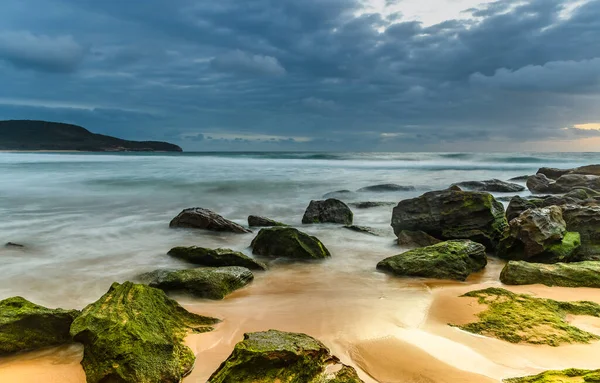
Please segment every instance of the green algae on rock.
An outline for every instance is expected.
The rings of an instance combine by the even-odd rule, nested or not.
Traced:
[[[600,383],[600,370],[565,369],[567,370],[556,370],[546,371],[537,375],[515,378],[510,378],[502,381],[506,383],[585,383]]]
[[[244,340],[238,343],[229,357],[209,379],[207,383],[358,383],[362,382],[353,368],[340,363],[336,357],[330,354],[329,349],[317,340],[305,334],[283,332],[275,330],[270,330],[263,332],[249,333],[244,335]],[[335,372],[327,372],[328,367],[341,367]]]
[[[266,270],[267,266],[263,263],[253,259],[240,252],[229,249],[222,248],[214,249],[193,246],[191,247],[176,247],[170,250],[167,254],[171,256],[194,264],[211,267],[236,266],[245,267],[252,270]]]
[[[538,298],[528,295],[516,294],[502,288],[488,288],[483,290],[472,291],[462,296],[477,298],[479,304],[487,305],[487,309],[478,314],[479,321],[456,327],[466,331],[487,336],[492,336],[513,343],[525,343],[558,346],[565,343],[587,343],[600,339],[597,335],[582,330],[569,324],[566,320],[567,314],[600,317],[600,304],[586,301],[570,302],[557,301],[549,299]]]
[[[459,280],[463,281],[473,272],[479,271],[485,267],[487,263],[487,259],[484,246],[469,240],[452,240],[425,247],[414,249],[401,254],[384,259],[377,264],[377,269],[388,271],[396,275],[403,276],[414,276],[430,278]]]
[[[70,332],[74,339],[84,345],[84,356],[81,363],[85,371],[88,383],[177,383],[192,370],[195,360],[194,353],[184,343],[184,338],[188,332],[198,333],[212,331],[211,325],[218,323],[218,319],[198,315],[188,312],[175,301],[167,297],[163,291],[144,285],[125,282],[122,284],[114,283],[107,292],[97,301],[87,306],[72,324]]]
[[[594,261],[567,263],[546,264],[532,263],[521,261],[509,261],[502,271],[500,277],[501,282],[508,285],[516,285],[543,284],[547,286],[576,287],[589,287],[600,288],[600,262]]]
[[[160,269],[149,273],[143,274],[139,277],[141,281],[152,287],[158,288],[167,292],[181,292],[190,294],[196,297],[212,299],[218,300],[223,298],[234,291],[243,287],[250,283],[254,277],[251,271],[243,267],[232,266],[228,267],[220,267],[216,268],[208,267],[180,270],[166,269]]]
[[[69,331],[71,324],[80,311],[75,310],[50,309],[33,303],[21,297],[12,297],[0,301],[0,355],[7,355],[13,353],[66,344],[73,341]]]
[[[282,257],[294,259],[303,259],[307,260],[316,259],[323,259],[331,256],[330,252],[321,242],[318,238],[304,233],[294,228],[286,227],[275,227],[271,228],[262,229],[254,239],[251,244],[254,254],[272,258]]]

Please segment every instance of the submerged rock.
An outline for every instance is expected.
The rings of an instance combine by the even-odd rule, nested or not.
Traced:
[[[494,249],[502,237],[507,224],[503,205],[490,194],[485,192],[474,192],[445,190],[426,193],[419,197],[401,201],[393,210],[391,224],[397,236],[402,230],[415,231],[423,231],[432,236],[443,240],[458,239],[469,239],[483,244],[489,249]]]
[[[267,218],[258,216],[250,215],[248,218],[248,225],[251,227],[263,227],[284,226],[288,226],[280,222]]]
[[[358,383],[362,382],[353,368],[342,364],[339,359],[332,355],[327,347],[317,340],[305,334],[283,332],[275,330],[244,334],[244,340],[237,344],[232,353],[209,378],[208,383],[282,383],[286,382],[309,383]]]
[[[181,292],[190,294],[196,297],[218,300],[223,298],[234,291],[243,287],[250,283],[254,277],[251,271],[244,267],[231,266],[227,267],[210,267],[181,270],[161,269],[141,275],[140,280],[152,287],[158,288],[167,292]]]
[[[600,260],[600,206],[562,205],[563,217],[566,223],[567,230],[580,233],[581,246],[578,252],[577,260]]]
[[[169,255],[175,258],[181,259],[194,264],[211,267],[236,266],[245,267],[252,270],[266,270],[267,266],[263,263],[253,259],[240,252],[222,248],[212,249],[193,246],[191,247],[175,247],[168,252]]]
[[[186,209],[181,212],[171,221],[169,226],[173,228],[193,228],[214,231],[241,233],[250,233],[251,231],[234,222],[230,221],[210,210],[196,207]]]
[[[592,287],[596,288],[600,287],[600,262],[593,261],[569,263],[543,264],[518,261],[510,261],[503,269],[500,276],[502,283],[509,285],[543,284],[549,286],[574,287]]]
[[[337,223],[347,225],[351,225],[353,220],[353,214],[349,207],[344,202],[331,198],[330,199],[318,201],[315,200],[311,201],[304,214],[302,221],[303,224],[319,223]]]
[[[356,196],[356,193],[352,191],[348,190],[337,190],[339,191],[330,192],[325,194],[322,198],[327,199],[332,198],[339,199],[343,199],[352,198]]]
[[[386,192],[407,191],[412,191],[416,190],[414,186],[406,186],[395,184],[379,184],[377,185],[373,185],[361,188],[357,192]]]
[[[262,229],[254,239],[251,244],[253,250],[253,254],[269,257],[276,258],[282,257],[294,259],[323,259],[331,256],[330,252],[321,242],[318,238],[304,233],[294,228],[286,227],[270,228]]]
[[[509,179],[509,181],[522,182],[526,182],[530,175],[522,175],[524,176],[520,176],[514,177]]]
[[[453,240],[426,247],[414,249],[404,253],[384,259],[377,264],[377,269],[387,271],[399,276],[412,276],[442,279],[448,279],[464,281],[473,272],[482,270],[487,265],[487,259],[484,246],[469,240]]]
[[[373,202],[368,201],[364,202],[360,202],[350,203],[347,205],[360,209],[365,209],[377,207],[390,206],[396,205],[396,203],[394,202]]]
[[[459,187],[464,190],[495,192],[517,192],[524,191],[526,188],[518,184],[512,183],[507,182],[496,179],[490,179],[492,180],[478,181],[466,181],[453,184]]]
[[[5,247],[8,248],[22,249],[26,247],[25,246],[21,244],[10,242],[9,242],[5,244]]]
[[[71,324],[80,311],[75,310],[51,309],[32,303],[21,297],[12,297],[0,301],[0,356],[18,352],[31,350],[65,344],[73,341],[69,331]]]
[[[586,370],[570,368],[572,369],[546,371],[537,375],[515,378],[504,379],[503,383],[565,383],[569,382],[576,383],[574,382],[587,383],[595,383],[600,382],[600,370]]]
[[[86,374],[87,383],[106,383],[110,382],[137,383],[178,383],[193,369],[195,358],[194,353],[184,343],[184,338],[188,332],[204,332],[212,330],[211,326],[220,320],[190,313],[173,300],[168,298],[163,291],[143,285],[126,282],[122,284],[114,283],[106,294],[97,301],[87,306],[71,325],[71,334],[76,341],[84,344],[84,356],[81,363]]]
[[[424,247],[434,245],[443,241],[437,239],[422,231],[411,231],[403,230],[398,233],[398,239],[397,241],[398,245],[405,247]]]
[[[347,225],[343,228],[357,232],[368,234],[375,236],[380,236],[380,235],[376,229],[369,227],[365,226],[351,225]]]

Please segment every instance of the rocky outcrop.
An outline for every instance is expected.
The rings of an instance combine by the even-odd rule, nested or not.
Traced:
[[[281,383],[285,382],[310,383],[358,383],[362,382],[353,368],[342,364],[339,359],[332,355],[327,347],[317,340],[305,334],[283,332],[275,330],[261,332],[244,334],[244,340],[236,345],[232,353],[209,378],[208,383]]]
[[[69,331],[71,324],[79,313],[77,310],[50,309],[32,303],[21,297],[12,297],[0,301],[0,356],[25,351],[65,344],[73,341]]]
[[[198,265],[212,267],[237,266],[245,267],[252,270],[266,270],[267,266],[263,263],[253,259],[240,252],[222,248],[212,249],[194,246],[190,247],[175,247],[168,252],[168,255]]]
[[[348,190],[337,190],[339,191],[330,192],[325,194],[322,198],[327,199],[331,198],[340,199],[345,199],[352,198],[356,196],[356,193],[352,191]]]
[[[74,340],[84,345],[84,355],[81,363],[86,374],[88,383],[106,383],[111,382],[134,383],[146,382],[151,383],[177,383],[193,369],[195,358],[194,353],[184,343],[184,337],[190,332],[204,332],[212,330],[211,326],[219,320],[189,313],[176,302],[168,298],[163,291],[143,285],[126,282],[122,284],[114,283],[106,294],[97,301],[87,306],[73,323],[70,330]]]
[[[254,239],[251,244],[253,250],[253,254],[274,258],[282,257],[286,258],[303,260],[320,259],[326,258],[331,256],[330,252],[321,242],[318,238],[306,234],[294,228],[286,227],[270,228],[262,229]]]
[[[357,192],[388,192],[409,191],[413,191],[415,190],[414,186],[407,186],[395,184],[379,184],[377,185],[373,185],[361,188]]]
[[[250,283],[254,277],[251,271],[243,267],[232,266],[228,267],[220,267],[216,268],[210,267],[181,270],[163,269],[140,275],[139,279],[144,283],[167,292],[173,292],[186,293],[199,298],[204,298],[216,300],[220,300],[234,291],[243,287]]]
[[[251,231],[234,222],[228,220],[213,211],[202,208],[197,207],[185,209],[171,221],[169,226],[172,228],[191,228],[222,232],[245,233],[250,233]]]
[[[507,182],[496,179],[480,181],[466,181],[453,184],[453,186],[458,186],[464,190],[480,191],[495,192],[517,192],[524,191],[526,188],[518,184],[512,183]]]
[[[472,273],[483,269],[487,263],[487,259],[484,246],[469,240],[453,240],[426,247],[414,249],[404,253],[384,259],[377,264],[377,269],[389,272],[398,276],[412,276],[430,278],[458,280],[463,281]]]
[[[574,287],[589,287],[600,288],[600,262],[592,261],[582,262],[566,263],[546,264],[532,263],[520,261],[510,261],[503,269],[500,276],[502,283],[509,285],[518,285],[541,284],[549,286]]]
[[[563,217],[566,223],[566,227],[568,231],[578,232],[581,239],[581,246],[578,252],[577,260],[600,260],[600,206],[564,205],[562,208]]]
[[[569,173],[571,169],[561,169],[545,167],[543,167],[538,170],[536,174],[541,174],[545,176],[550,179],[555,180],[564,175]]]
[[[494,199],[491,194],[483,192],[476,192],[445,190],[426,193],[419,197],[401,201],[393,210],[391,224],[397,236],[402,230],[415,231],[423,231],[432,236],[443,240],[458,239],[469,239],[483,244],[489,249],[494,249],[502,237],[507,224],[503,205]]]
[[[564,169],[548,168],[544,167],[539,169],[537,173],[539,174],[543,174],[549,178],[556,180],[562,176],[568,174],[591,175],[600,176],[600,165],[588,165],[584,166],[570,169]]]
[[[513,219],[518,217],[520,214],[529,209],[534,209],[539,207],[543,207],[543,200],[539,199],[526,199],[522,197],[518,196],[514,196],[510,201],[508,206],[506,210],[506,215],[508,222],[512,221]]]
[[[534,193],[559,194],[566,193],[576,188],[587,188],[596,191],[600,191],[600,176],[593,175],[571,174],[566,174],[555,180],[548,179],[544,174],[537,174],[528,178],[527,186],[530,191]]]
[[[351,225],[347,225],[343,228],[353,231],[357,232],[371,235],[376,236],[380,236],[379,232],[375,229],[370,227],[365,226]]]
[[[325,200],[315,200],[311,201],[304,214],[302,221],[303,224],[323,223],[337,223],[347,225],[351,225],[353,220],[353,214],[349,207],[344,202],[332,198]]]
[[[534,193],[550,193],[550,185],[554,184],[555,182],[542,173],[537,174],[529,177],[526,182],[526,185],[529,190]]]
[[[360,202],[350,203],[347,205],[354,207],[358,209],[365,209],[377,207],[390,206],[396,205],[396,203],[392,202],[373,202],[367,201],[365,202]]]
[[[250,215],[248,218],[248,225],[251,227],[263,227],[284,226],[288,226],[280,222],[267,218],[258,216]]]
[[[399,246],[412,248],[417,247],[424,247],[434,245],[443,241],[437,239],[422,231],[412,231],[402,230],[397,235],[398,239],[397,242]]]

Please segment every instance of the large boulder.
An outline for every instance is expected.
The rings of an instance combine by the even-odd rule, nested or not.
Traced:
[[[506,215],[508,223],[509,222],[518,217],[520,214],[529,209],[534,209],[539,207],[543,207],[543,200],[539,199],[526,199],[519,196],[515,196],[511,198],[511,199],[506,210]]]
[[[250,215],[248,218],[248,225],[251,227],[263,227],[284,226],[288,226],[280,222],[267,218],[258,216]]]
[[[377,185],[373,185],[361,188],[357,192],[388,192],[409,191],[414,191],[416,187],[412,186],[407,186],[395,184],[379,184]]]
[[[550,193],[550,186],[556,182],[550,179],[545,175],[541,173],[539,173],[531,176],[526,180],[526,185],[529,190],[534,193]]]
[[[223,298],[234,291],[245,286],[251,282],[254,277],[251,271],[248,268],[233,266],[227,267],[219,267],[215,268],[211,267],[181,270],[165,269],[161,269],[148,273],[140,275],[140,281],[149,285],[167,292],[172,292],[187,293],[199,298],[204,298],[218,300]]]
[[[245,267],[252,270],[266,270],[267,266],[263,263],[253,259],[240,252],[224,248],[212,249],[194,246],[190,247],[175,247],[168,252],[168,255],[198,265],[210,267],[237,266]]]
[[[564,175],[571,174],[591,175],[600,176],[600,165],[588,165],[570,169],[542,168],[539,169],[537,173],[539,174],[543,174],[549,178],[555,180],[559,178]]]
[[[593,175],[573,174],[566,174],[555,180],[551,180],[541,173],[530,177],[527,182],[527,186],[530,191],[534,193],[563,194],[577,188],[587,188],[596,191],[600,191],[600,176]]]
[[[323,259],[331,256],[330,252],[321,242],[318,238],[306,234],[294,228],[286,227],[276,227],[270,228],[262,229],[254,239],[251,244],[253,250],[253,254],[269,257],[276,258],[282,257],[286,258],[311,260],[312,259]]]
[[[446,190],[426,193],[419,197],[401,201],[393,210],[391,225],[397,236],[402,230],[415,231],[423,231],[432,236],[443,240],[458,239],[469,239],[483,244],[489,249],[494,249],[502,237],[507,224],[503,205],[490,194],[485,192],[477,192]]]
[[[353,221],[353,214],[349,207],[344,202],[331,198],[326,200],[312,200],[306,210],[302,219],[302,224],[321,223],[337,223],[347,225],[351,225]]]
[[[424,247],[434,245],[443,241],[437,239],[422,231],[411,231],[403,230],[398,233],[397,238],[398,236],[397,242],[399,246],[412,248],[419,247]]]
[[[171,221],[169,226],[172,228],[191,228],[202,229],[211,231],[241,233],[250,233],[251,231],[234,222],[226,219],[213,211],[202,208],[196,207],[185,209],[181,212]]]
[[[325,383],[358,383],[362,382],[353,368],[342,364],[339,359],[332,355],[327,347],[317,340],[305,334],[283,332],[275,330],[261,332],[244,334],[244,340],[237,344],[232,353],[209,378],[208,383]]]
[[[193,369],[196,355],[184,343],[184,337],[190,332],[200,333],[212,330],[211,326],[220,320],[190,313],[173,300],[168,298],[163,291],[143,285],[125,282],[122,284],[114,283],[106,294],[97,301],[87,306],[74,321],[70,331],[75,341],[84,344],[84,355],[81,363],[86,374],[87,383],[178,383]]]
[[[21,297],[12,297],[0,301],[0,356],[18,352],[54,346],[69,343],[73,341],[69,331],[71,324],[80,311],[75,310],[51,309],[32,303]]]
[[[557,205],[547,207],[527,210],[518,217],[510,221],[508,233],[502,240],[497,249],[497,255],[502,258],[512,260],[524,260],[532,262],[548,263],[565,262],[574,260],[577,251],[581,243],[579,233],[575,232],[567,232],[566,224],[563,218],[561,209]]]
[[[579,233],[581,238],[581,246],[578,252],[577,260],[600,260],[600,206],[563,205],[562,208],[563,217],[566,223],[567,230]]]
[[[538,170],[536,174],[541,174],[547,177],[547,178],[555,180],[564,175],[569,173],[571,169],[561,169],[545,167],[543,167]]]
[[[549,286],[574,287],[592,287],[596,288],[600,287],[600,262],[592,261],[582,262],[566,263],[546,264],[532,263],[521,261],[509,261],[502,271],[500,277],[501,282],[508,285],[518,285],[541,284]]]
[[[463,190],[481,191],[494,192],[518,192],[526,190],[522,185],[507,182],[496,179],[490,179],[492,180],[476,181],[466,181],[453,184],[452,186],[459,186]]]
[[[453,240],[426,247],[414,249],[401,254],[384,259],[377,264],[377,269],[389,272],[395,275],[457,280],[464,281],[473,272],[482,270],[487,265],[487,259],[484,245],[468,240]]]

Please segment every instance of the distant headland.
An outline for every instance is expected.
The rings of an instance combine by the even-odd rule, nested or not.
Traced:
[[[130,151],[149,152],[155,151],[168,152],[182,152],[182,148],[174,144],[157,141],[129,141],[110,136],[93,133],[80,126],[70,124],[53,122],[30,120],[6,120],[0,122],[0,150],[29,151],[78,151],[101,152],[126,152]]]

